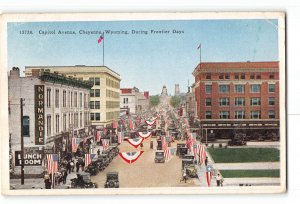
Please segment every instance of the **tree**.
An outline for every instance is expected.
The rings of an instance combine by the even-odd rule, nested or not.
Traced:
[[[180,97],[178,96],[172,96],[170,101],[170,105],[174,107],[178,107],[180,103]]]
[[[150,96],[150,106],[153,107],[158,105],[160,101],[160,99],[158,95],[154,95],[156,96]]]

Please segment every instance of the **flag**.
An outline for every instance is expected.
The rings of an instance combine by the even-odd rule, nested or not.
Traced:
[[[133,128],[133,123],[131,119],[129,121],[129,127],[131,131]]]
[[[167,162],[168,161],[173,157],[171,156],[175,155],[176,151],[176,149],[178,148],[174,147],[169,147],[171,148],[166,148],[168,149],[164,150],[164,156]]]
[[[96,156],[96,154],[85,154],[85,167],[87,167]]]
[[[58,172],[58,155],[56,154],[47,154],[47,166],[48,174],[52,174]]]
[[[102,41],[103,39],[103,38],[102,34],[98,39],[97,41],[99,45]]]
[[[96,142],[100,142],[101,137],[100,132],[101,131],[97,131],[96,136]]]
[[[211,181],[213,174],[212,167],[211,166],[207,166],[206,171],[206,179],[208,187],[210,187]]]
[[[72,138],[72,152],[76,152],[78,147],[80,143],[80,138]]]
[[[143,138],[146,139],[153,133],[151,131],[144,134],[143,132],[137,132],[138,135]]]
[[[123,160],[129,164],[131,164],[135,162],[143,153],[144,152],[142,149],[141,151],[135,152],[120,152],[119,155]]]
[[[109,139],[101,139],[102,141],[103,150],[107,150],[109,147]]]
[[[161,140],[162,142],[162,150],[166,150],[168,148],[168,144],[165,137],[162,136]]]
[[[118,132],[118,143],[121,144],[123,140],[123,132]]]
[[[107,131],[106,127],[105,129],[104,127],[103,133],[104,137],[106,135]]]
[[[200,144],[196,144],[195,142],[193,150],[195,160],[199,161],[199,155],[200,151],[199,153],[200,149]]]
[[[114,119],[113,121],[112,128],[117,128],[117,123]]]
[[[201,49],[201,42],[197,48],[198,50]]]
[[[127,140],[129,144],[136,148],[144,141],[144,138],[143,137],[139,137],[141,138],[129,139]]]
[[[200,145],[200,152],[199,156],[200,158],[200,162],[201,164],[205,162],[206,157],[205,146],[204,145]]]

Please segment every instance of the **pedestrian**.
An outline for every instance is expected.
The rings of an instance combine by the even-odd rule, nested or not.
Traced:
[[[71,160],[70,164],[72,172],[74,172],[75,165],[74,160]]]
[[[67,175],[68,175],[67,171],[64,169],[62,173],[63,183],[64,184],[66,184]]]
[[[97,154],[99,157],[100,155],[100,149],[98,149]]]
[[[185,182],[186,184],[187,178],[186,169],[184,167],[183,174],[183,179]]]
[[[221,183],[221,180],[222,178],[219,172],[216,177],[217,186],[220,187]]]
[[[143,149],[143,143],[140,144],[141,149]]]
[[[66,168],[69,174],[71,173],[71,167],[70,163],[71,163],[69,160],[66,166]]]
[[[78,160],[76,163],[76,172],[78,173],[79,172],[80,164]]]
[[[51,182],[50,177],[47,173],[44,177],[45,189],[51,189]]]
[[[206,155],[205,162],[205,166],[207,166],[208,162],[208,157]]]

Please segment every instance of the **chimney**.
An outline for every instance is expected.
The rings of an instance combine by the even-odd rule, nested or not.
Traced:
[[[149,97],[149,91],[145,91],[144,94],[144,96],[147,100]]]
[[[13,67],[11,71],[10,72],[10,77],[19,78],[20,76],[20,69],[17,67]]]

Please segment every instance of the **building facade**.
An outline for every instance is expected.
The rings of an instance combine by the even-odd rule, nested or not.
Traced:
[[[91,81],[94,85],[90,91],[90,116],[91,124],[99,128],[111,125],[113,120],[117,120],[119,116],[120,112],[120,83],[121,79],[119,74],[105,66],[91,66],[78,65],[74,66],[41,66],[29,67],[29,66],[25,68],[25,76],[31,76],[32,70],[37,69],[48,69],[52,72],[57,72],[65,75],[71,77],[83,80],[87,80]]]
[[[126,111],[130,112],[132,114],[137,114],[149,109],[150,104],[149,103],[149,93],[148,91],[142,92],[140,92],[138,88],[134,87],[132,88],[121,88],[120,103],[120,110],[122,113],[126,113]]]
[[[192,73],[195,78],[195,82],[194,86],[195,92],[196,110],[197,118],[200,122],[202,128],[210,132],[215,132],[217,137],[226,137],[234,132],[242,130],[248,134],[266,134],[270,132],[279,134],[279,62],[223,62],[221,63],[200,63]]]
[[[71,151],[71,137],[89,138],[94,136],[90,128],[89,113],[90,115],[89,102],[91,83],[68,78],[55,74],[48,73],[38,70],[32,73],[31,77],[20,77],[20,69],[15,67],[10,72],[8,79],[9,121],[10,143],[10,151],[12,159],[12,170],[16,175],[20,174],[20,168],[18,159],[20,159],[21,144],[20,140],[21,136],[21,120],[23,123],[23,132],[25,157],[31,157],[28,155],[35,155],[38,159],[25,161],[33,164],[34,168],[30,167],[25,167],[25,174],[38,174],[43,172],[45,166],[40,163],[47,152],[50,153],[56,153],[62,157]],[[23,118],[21,118],[21,99],[23,102]],[[28,151],[36,153],[28,154]]]

